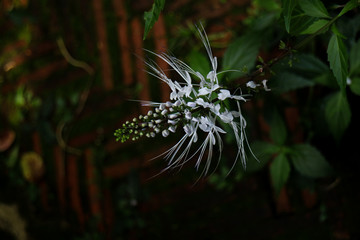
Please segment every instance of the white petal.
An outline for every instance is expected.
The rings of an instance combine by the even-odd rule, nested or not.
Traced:
[[[219,94],[218,95],[218,99],[223,101],[224,100],[227,98],[229,98],[231,95],[229,90],[221,89]]]
[[[190,125],[185,125],[183,128],[185,132],[188,136],[191,136],[193,132]]]
[[[231,98],[237,100],[241,100],[246,102],[246,99],[243,97],[239,95],[232,95]]]
[[[196,103],[194,102],[188,102],[187,105],[188,106],[192,108],[196,107]]]
[[[173,91],[172,93],[171,91],[170,98],[172,100],[178,99],[178,95],[177,92]]]
[[[206,108],[210,107],[211,104],[207,102],[203,101],[205,100],[201,98],[197,98],[199,99],[196,99],[196,104],[200,106],[204,106],[202,107]]]
[[[271,91],[271,89],[267,87],[267,81],[269,80],[265,79],[263,80],[262,81],[263,86],[266,92],[267,91]]]
[[[247,82],[246,86],[254,89],[259,85],[257,84],[253,81],[248,81],[250,82]]]
[[[213,90],[206,87],[202,87],[204,88],[200,88],[198,94],[199,96],[206,95],[212,92],[212,91]]]
[[[217,57],[213,57],[212,64],[212,66],[215,73],[217,69]]]
[[[226,112],[221,113],[218,115],[223,122],[225,123],[229,123],[233,121],[233,116],[231,112],[226,111]]]
[[[211,104],[210,107],[211,111],[217,115],[217,113],[218,115],[221,107],[220,104],[215,104],[217,105]]]
[[[213,146],[214,145],[216,144],[216,140],[212,132],[208,133],[210,134],[210,140]]]
[[[197,142],[198,138],[197,132],[194,132],[193,141],[194,143]]]
[[[216,74],[216,72],[214,71],[210,71],[207,76],[206,78],[213,82],[215,78]]]

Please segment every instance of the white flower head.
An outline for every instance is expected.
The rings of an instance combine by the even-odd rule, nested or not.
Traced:
[[[245,100],[244,95],[241,94],[241,89],[239,95],[235,95],[229,90],[220,85],[217,70],[217,58],[213,56],[207,36],[201,24],[198,29],[200,38],[204,46],[211,64],[211,69],[205,77],[182,61],[172,56],[165,53],[158,54],[148,51],[164,61],[182,78],[182,82],[174,81],[169,77],[152,61],[146,62],[151,74],[167,84],[171,90],[169,102],[163,103],[146,102],[146,105],[155,107],[155,113],[150,114],[146,120],[142,119],[136,120],[135,123],[127,124],[118,133],[118,138],[124,141],[128,139],[124,133],[130,132],[134,128],[139,128],[140,132],[146,132],[142,135],[153,137],[156,134],[161,132],[163,137],[168,137],[170,132],[174,133],[182,130],[184,134],[182,138],[172,147],[163,154],[168,161],[168,165],[165,170],[182,166],[192,159],[196,160],[195,166],[197,170],[205,160],[203,174],[207,174],[212,164],[214,146],[218,151],[218,157],[217,164],[220,161],[223,148],[222,136],[225,134],[234,134],[235,136],[238,152],[235,157],[234,166],[239,158],[245,168],[246,162],[245,146],[247,143],[245,132],[246,123],[245,119],[242,115],[240,107],[240,102]],[[225,104],[225,101],[233,101],[237,107],[235,110],[227,108],[232,104]],[[250,81],[246,85],[251,88],[255,88],[260,85]],[[226,131],[219,125],[223,126],[227,125],[232,129],[232,133]],[[267,90],[266,81],[263,81],[263,87]],[[202,136],[206,137],[201,142],[199,138]]]

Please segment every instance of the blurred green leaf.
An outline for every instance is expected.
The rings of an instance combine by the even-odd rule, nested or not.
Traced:
[[[323,4],[320,0],[300,0],[299,3],[301,8],[305,13],[305,14],[313,17],[326,18],[330,18],[329,14],[327,10]]]
[[[303,175],[308,177],[315,178],[325,177],[331,175],[333,171],[332,167],[328,163],[325,159],[323,155],[314,147],[308,144],[298,144],[293,147],[291,153],[290,157],[293,164],[296,170]]]
[[[281,3],[282,1],[283,14],[285,22],[285,27],[287,32],[290,33],[290,27],[292,16],[293,11],[295,7],[296,6],[298,1],[296,0],[282,0]]]
[[[348,57],[346,48],[342,40],[338,35],[334,34],[333,34],[329,42],[328,49],[327,48],[328,59],[330,66],[339,85],[342,92],[346,91],[345,90],[346,85],[346,81],[348,74]]]
[[[271,165],[270,168],[270,173],[273,184],[276,194],[279,194],[280,191],[287,181],[289,177],[290,171],[290,165],[286,156],[285,153],[280,153],[274,160]]]
[[[353,93],[360,96],[360,77],[355,77],[351,79],[351,81],[350,88]]]
[[[247,162],[246,171],[253,172],[253,171],[257,171],[263,168],[268,162],[272,157],[272,156],[280,151],[280,147],[268,142],[260,141],[256,141],[251,144],[251,149],[255,156],[256,156],[257,160],[253,157],[250,158]]]
[[[290,32],[288,32],[292,35],[298,35],[300,34],[311,26],[317,19],[317,18],[306,15],[298,8],[295,8],[293,12],[293,15],[291,19],[291,25]]]
[[[350,0],[344,7],[340,13],[339,13],[337,17],[339,17],[343,15],[349,11],[355,8],[356,7],[358,7],[360,3],[359,4],[358,0]]]
[[[194,50],[189,54],[188,59],[189,66],[195,71],[199,72],[205,77],[206,77],[210,70],[210,64],[208,58],[203,54],[199,52]]]
[[[360,74],[360,40],[358,40],[353,46],[351,49],[349,58],[350,70],[350,76],[352,76],[354,74]]]
[[[270,136],[273,141],[278,145],[281,146],[285,143],[287,136],[287,132],[286,128],[285,123],[279,113],[275,108],[271,113],[269,124],[270,126]]]
[[[294,90],[306,87],[313,86],[314,84],[315,83],[303,77],[291,72],[283,72],[279,74],[278,74],[274,80],[272,84],[272,88],[274,91],[285,92]]]
[[[325,72],[330,70],[327,64],[326,64],[318,58],[316,56],[309,54],[300,54],[296,56],[296,60],[294,61],[293,68],[296,72],[297,73],[302,75],[300,76],[304,76],[309,79],[310,79],[315,76],[320,75]]]
[[[321,19],[314,21],[310,26],[300,33],[301,34],[313,34],[320,30],[322,28],[327,24],[329,23],[329,20]],[[327,30],[327,26],[326,29],[322,30],[322,32],[325,32]]]
[[[237,70],[241,71],[245,67],[250,70],[254,67],[260,45],[260,39],[257,34],[248,34],[240,37],[230,44],[230,45],[227,49],[224,54],[223,63],[223,70]],[[243,72],[230,72],[228,75],[229,79],[233,79],[242,76],[246,74],[246,72],[242,73]]]
[[[15,166],[19,158],[19,146],[15,146],[11,151],[7,159],[6,163],[7,167],[12,168]]]
[[[349,126],[351,118],[351,110],[348,102],[345,95],[340,92],[338,92],[330,96],[326,103],[325,108],[325,118],[327,122],[331,132],[335,138],[336,140],[340,140],[341,137],[348,126]]]
[[[144,29],[144,35],[143,40],[145,40],[148,33],[153,26],[157,20],[160,14],[163,9],[165,4],[165,0],[155,0],[150,11],[144,13],[145,26]]]

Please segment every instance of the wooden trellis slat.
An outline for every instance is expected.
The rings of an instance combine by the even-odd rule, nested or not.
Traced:
[[[131,60],[130,41],[128,31],[128,23],[127,18],[128,18],[126,10],[125,10],[123,1],[113,0],[113,4],[115,13],[117,17],[118,24],[117,25],[117,29],[119,45],[120,49],[121,61],[123,77],[122,81],[123,81],[125,85],[129,85],[133,83],[134,79],[133,78]]]
[[[47,212],[50,210],[48,199],[48,188],[47,183],[42,175],[41,179],[38,180],[37,184],[40,190],[40,199],[44,210]],[[38,132],[34,132],[32,136],[33,148],[34,152],[36,152],[39,156],[43,156],[42,151],[40,136]]]
[[[79,184],[78,179],[79,179],[78,172],[78,157],[73,155],[69,155],[67,159],[67,176],[70,201],[70,205],[73,211],[76,213],[81,229],[83,229],[85,222],[85,216],[81,201],[79,188]]]
[[[54,164],[56,180],[56,188],[60,211],[63,214],[65,214],[65,210],[67,205],[66,202],[66,197],[65,192],[66,184],[65,173],[66,175],[65,169],[64,154],[60,146],[56,145],[53,149],[54,159]]]
[[[144,57],[143,44],[142,38],[143,30],[141,23],[141,22],[138,17],[136,17],[131,20],[132,38],[132,40],[134,48],[135,53],[138,57],[139,58],[135,60],[135,66],[136,78],[137,82],[141,84],[142,88],[141,89],[140,96],[141,100],[151,100],[150,93],[150,89],[148,79],[148,77],[145,71],[146,67],[143,61]],[[141,111],[144,115],[149,109],[149,107],[143,107],[142,106]]]
[[[103,1],[101,0],[93,0],[93,7],[95,20],[95,24],[98,40],[97,39],[97,44],[101,61],[100,61],[103,85],[106,90],[110,90],[113,89],[113,77],[112,68],[107,41],[106,23],[105,21],[103,7],[102,5]]]
[[[153,28],[153,34],[155,45],[155,51],[158,53],[162,52],[166,52],[168,49],[168,45],[167,41],[166,30],[164,21],[164,17],[161,13],[158,20],[155,24]],[[170,89],[168,85],[163,82],[160,83],[161,92],[161,96],[162,102],[165,102],[169,100],[170,93]],[[156,62],[159,67],[160,68],[164,70],[169,68],[168,64],[164,61],[159,58],[156,58]]]

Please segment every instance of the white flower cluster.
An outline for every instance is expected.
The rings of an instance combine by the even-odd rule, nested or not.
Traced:
[[[206,77],[194,70],[182,61],[165,53],[159,54],[148,51],[165,61],[184,81],[178,82],[171,79],[153,62],[145,62],[151,71],[149,73],[167,84],[171,88],[170,101],[165,103],[143,102],[143,105],[151,106],[155,108],[154,112],[150,110],[146,117],[141,116],[132,123],[125,124],[123,129],[118,130],[118,138],[125,142],[129,137],[127,133],[139,132],[134,138],[136,139],[140,136],[145,135],[149,137],[154,137],[157,133],[161,133],[163,137],[167,137],[171,132],[175,132],[182,128],[184,135],[177,143],[163,154],[168,161],[168,166],[165,170],[172,168],[180,167],[191,159],[197,159],[195,165],[198,170],[205,156],[206,158],[203,174],[207,174],[210,168],[213,156],[214,147],[217,146],[219,153],[217,164],[219,163],[223,148],[222,135],[228,133],[221,126],[229,125],[235,137],[237,145],[237,154],[235,158],[234,165],[240,159],[244,167],[246,167],[245,143],[248,144],[245,133],[246,122],[241,112],[240,102],[245,102],[248,95],[243,95],[240,89],[238,94],[233,94],[219,84],[217,68],[217,58],[213,56],[207,36],[202,27],[199,30],[199,34],[207,52],[211,65],[211,70]],[[255,83],[249,82],[247,87],[254,88],[258,87]],[[199,136],[205,134],[205,140],[199,140]],[[197,145],[197,149],[191,152],[193,145]],[[269,90],[266,86],[266,81],[263,81],[264,89]],[[229,105],[235,106],[235,110],[229,109]]]

